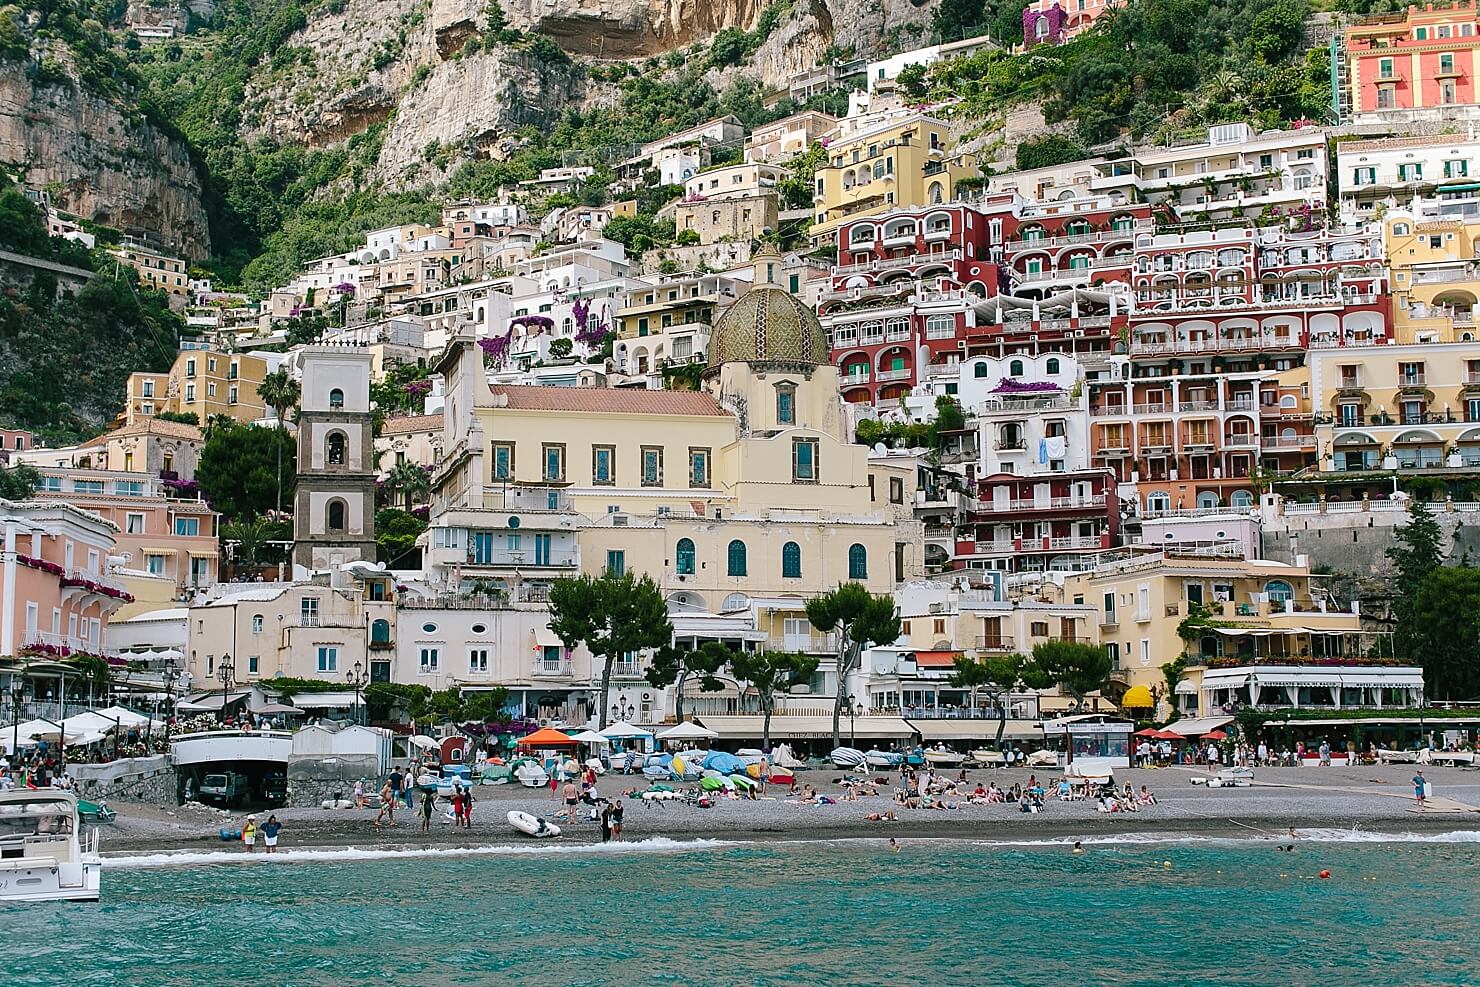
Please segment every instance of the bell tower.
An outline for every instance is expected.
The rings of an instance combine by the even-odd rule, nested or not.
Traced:
[[[294,564],[309,570],[329,569],[355,561],[376,562],[375,519],[375,473],[369,388],[373,358],[366,348],[352,345],[312,345],[301,351],[302,384],[297,439],[297,482],[294,517]]]

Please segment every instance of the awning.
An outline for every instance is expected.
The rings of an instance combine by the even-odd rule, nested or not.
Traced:
[[[860,716],[851,718],[844,714],[839,721],[840,735],[844,738],[851,736],[860,739],[908,739],[914,735],[914,728],[902,718],[891,716]],[[832,735],[832,715],[773,715],[770,729],[771,739],[830,739]],[[759,739],[762,734],[762,717],[758,715],[704,715],[702,719],[705,726],[719,734],[722,739]]]
[[[354,706],[358,699],[354,692],[342,691],[327,691],[312,693],[298,693],[293,696],[298,710],[309,708],[319,709],[326,708],[345,708]],[[362,696],[358,701],[364,703]]]
[[[534,643],[540,647],[565,647],[564,643],[561,638],[557,635],[546,625],[537,625],[533,631]]]
[[[905,721],[927,741],[949,741],[972,740],[995,741],[1000,721],[993,719],[931,719],[909,718]],[[1040,721],[1008,719],[1002,736],[1006,740],[1043,739],[1043,733]]]
[[[1199,691],[1197,685],[1190,680],[1183,680],[1178,682],[1175,688],[1175,693],[1179,695],[1196,695]]]
[[[954,667],[955,658],[963,655],[963,651],[916,651],[913,656],[917,667],[926,668],[937,668],[948,669]]]
[[[295,706],[274,702],[264,704],[258,707],[254,707],[250,710],[255,714],[278,715],[303,715],[304,710]]]
[[[1184,738],[1196,739],[1212,731],[1223,727],[1232,722],[1234,718],[1230,716],[1213,716],[1215,717],[1184,718],[1167,725],[1163,729],[1168,732],[1176,734]]]

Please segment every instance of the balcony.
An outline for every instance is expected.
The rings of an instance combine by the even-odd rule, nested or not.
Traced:
[[[1270,335],[1222,338],[1212,337],[1184,340],[1133,340],[1130,347],[1130,354],[1145,356],[1250,352],[1277,349],[1300,348],[1301,342],[1297,335]]]
[[[907,380],[913,376],[913,369],[906,367],[879,371],[876,378],[880,382]]]
[[[877,258],[846,265],[835,265],[832,270],[833,276],[917,267],[929,263],[938,263],[962,260],[962,250],[956,250],[919,253],[902,257],[888,258]]]
[[[849,386],[869,383],[871,372],[867,367],[862,369],[850,371],[840,374],[840,384],[844,386]]]
[[[1396,385],[1401,388],[1420,387],[1426,386],[1426,374],[1422,373],[1410,373],[1401,375]]]
[[[1259,444],[1258,436],[1251,434],[1237,434],[1226,436],[1223,441],[1224,447],[1232,449],[1253,448],[1257,447]]]
[[[641,661],[618,661],[611,664],[613,678],[630,679],[643,677]]]
[[[1051,537],[1046,540],[1049,550],[1099,550],[1106,547],[1102,536],[1076,536]]]
[[[977,651],[1010,653],[1016,648],[1013,636],[995,635],[976,636],[973,648]]]
[[[769,649],[812,654],[836,654],[838,643],[837,635],[823,634],[792,633],[769,637],[766,644]]]
[[[1312,435],[1299,435],[1295,436],[1278,436],[1265,438],[1261,444],[1264,450],[1271,451],[1314,450],[1316,446],[1316,438]]]
[[[532,675],[539,677],[569,677],[573,675],[573,669],[572,662],[567,659],[553,661],[539,660],[533,661]]]
[[[950,223],[927,230],[923,237],[928,241],[941,240],[948,239],[952,233],[952,229]]]
[[[1149,221],[1137,221],[1131,228],[1096,231],[1047,237],[1029,238],[1009,241],[1004,245],[1008,254],[1025,250],[1046,249],[1078,244],[1101,243],[1116,239],[1124,240],[1131,239],[1137,231],[1150,229],[1155,225]]]
[[[912,226],[896,230],[892,232],[887,231],[881,242],[884,247],[905,247],[912,246],[916,239],[916,228]]]
[[[995,501],[983,500],[983,507],[989,507],[993,509],[1019,511],[1048,510],[1102,507],[1106,504],[1105,494],[1098,494],[1085,497],[1057,497],[1013,499],[1006,501],[1005,506],[1000,508]]]

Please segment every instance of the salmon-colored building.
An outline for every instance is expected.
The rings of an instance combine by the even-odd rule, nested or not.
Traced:
[[[1407,7],[1406,12],[1368,17],[1346,29],[1345,40],[1352,108],[1357,116],[1395,111],[1432,110],[1480,103],[1475,77],[1480,69],[1480,35],[1475,0],[1453,0],[1449,3]]]
[[[24,654],[28,648],[61,657],[72,652],[102,653],[110,615],[133,599],[121,581],[109,571],[109,556],[114,553],[116,527],[97,515],[66,504],[48,501],[14,502],[0,499],[0,655]]]

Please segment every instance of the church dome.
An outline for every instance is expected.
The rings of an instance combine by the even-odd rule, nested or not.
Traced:
[[[714,369],[726,363],[775,361],[819,365],[828,361],[826,334],[812,309],[773,282],[772,276],[780,256],[769,248],[756,256],[756,284],[747,291],[716,320],[712,328],[708,352],[710,369]]]

